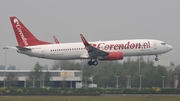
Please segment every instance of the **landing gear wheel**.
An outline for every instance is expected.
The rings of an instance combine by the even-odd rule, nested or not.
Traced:
[[[155,60],[156,61],[160,60],[156,57]]]
[[[90,59],[90,61],[88,61],[88,65],[91,66],[93,65],[93,63]]]
[[[98,65],[98,61],[94,61],[93,64],[94,66]]]
[[[158,61],[159,60],[157,54],[155,60],[156,61]]]
[[[88,65],[90,66],[94,65],[94,66],[98,65],[98,63],[97,59],[94,60],[94,62],[91,58],[89,62],[88,60]]]

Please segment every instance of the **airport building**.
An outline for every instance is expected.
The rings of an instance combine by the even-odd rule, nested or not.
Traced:
[[[71,88],[75,88],[77,83],[83,82],[82,81],[82,71],[80,70],[42,70],[43,74],[44,73],[48,71],[50,73],[51,77],[50,82],[53,82],[53,87],[62,87],[62,82],[65,82],[66,86],[64,87]],[[26,87],[26,82],[28,81],[26,81],[29,76],[29,73],[33,71],[31,70],[0,70],[0,87],[3,87],[4,85],[4,80],[9,73],[13,73],[18,79],[18,86],[21,87]],[[38,82],[42,83],[44,84],[44,80],[42,80]],[[33,81],[32,87],[34,87],[34,85],[33,84],[37,82],[35,81]],[[45,78],[40,78],[43,79]],[[46,86],[45,84],[44,86]]]

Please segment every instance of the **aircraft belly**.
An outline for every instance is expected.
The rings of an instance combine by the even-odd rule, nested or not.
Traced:
[[[122,51],[123,55],[126,56],[134,56],[147,55],[151,55],[152,54],[150,50],[150,49],[145,50],[139,49],[135,50],[126,50]]]
[[[80,55],[83,53],[79,52],[59,52],[57,53],[53,53],[49,55],[46,56],[46,58],[49,58],[57,60],[63,60],[76,59],[80,59]]]

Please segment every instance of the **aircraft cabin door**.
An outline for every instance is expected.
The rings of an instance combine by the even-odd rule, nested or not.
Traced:
[[[41,57],[43,58],[45,55],[45,49],[43,47],[41,50]]]

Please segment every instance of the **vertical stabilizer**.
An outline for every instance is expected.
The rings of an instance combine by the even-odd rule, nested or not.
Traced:
[[[16,16],[11,16],[10,19],[14,32],[19,46],[30,46],[39,45],[48,44],[52,44],[49,42],[47,42],[39,40],[26,28]]]

